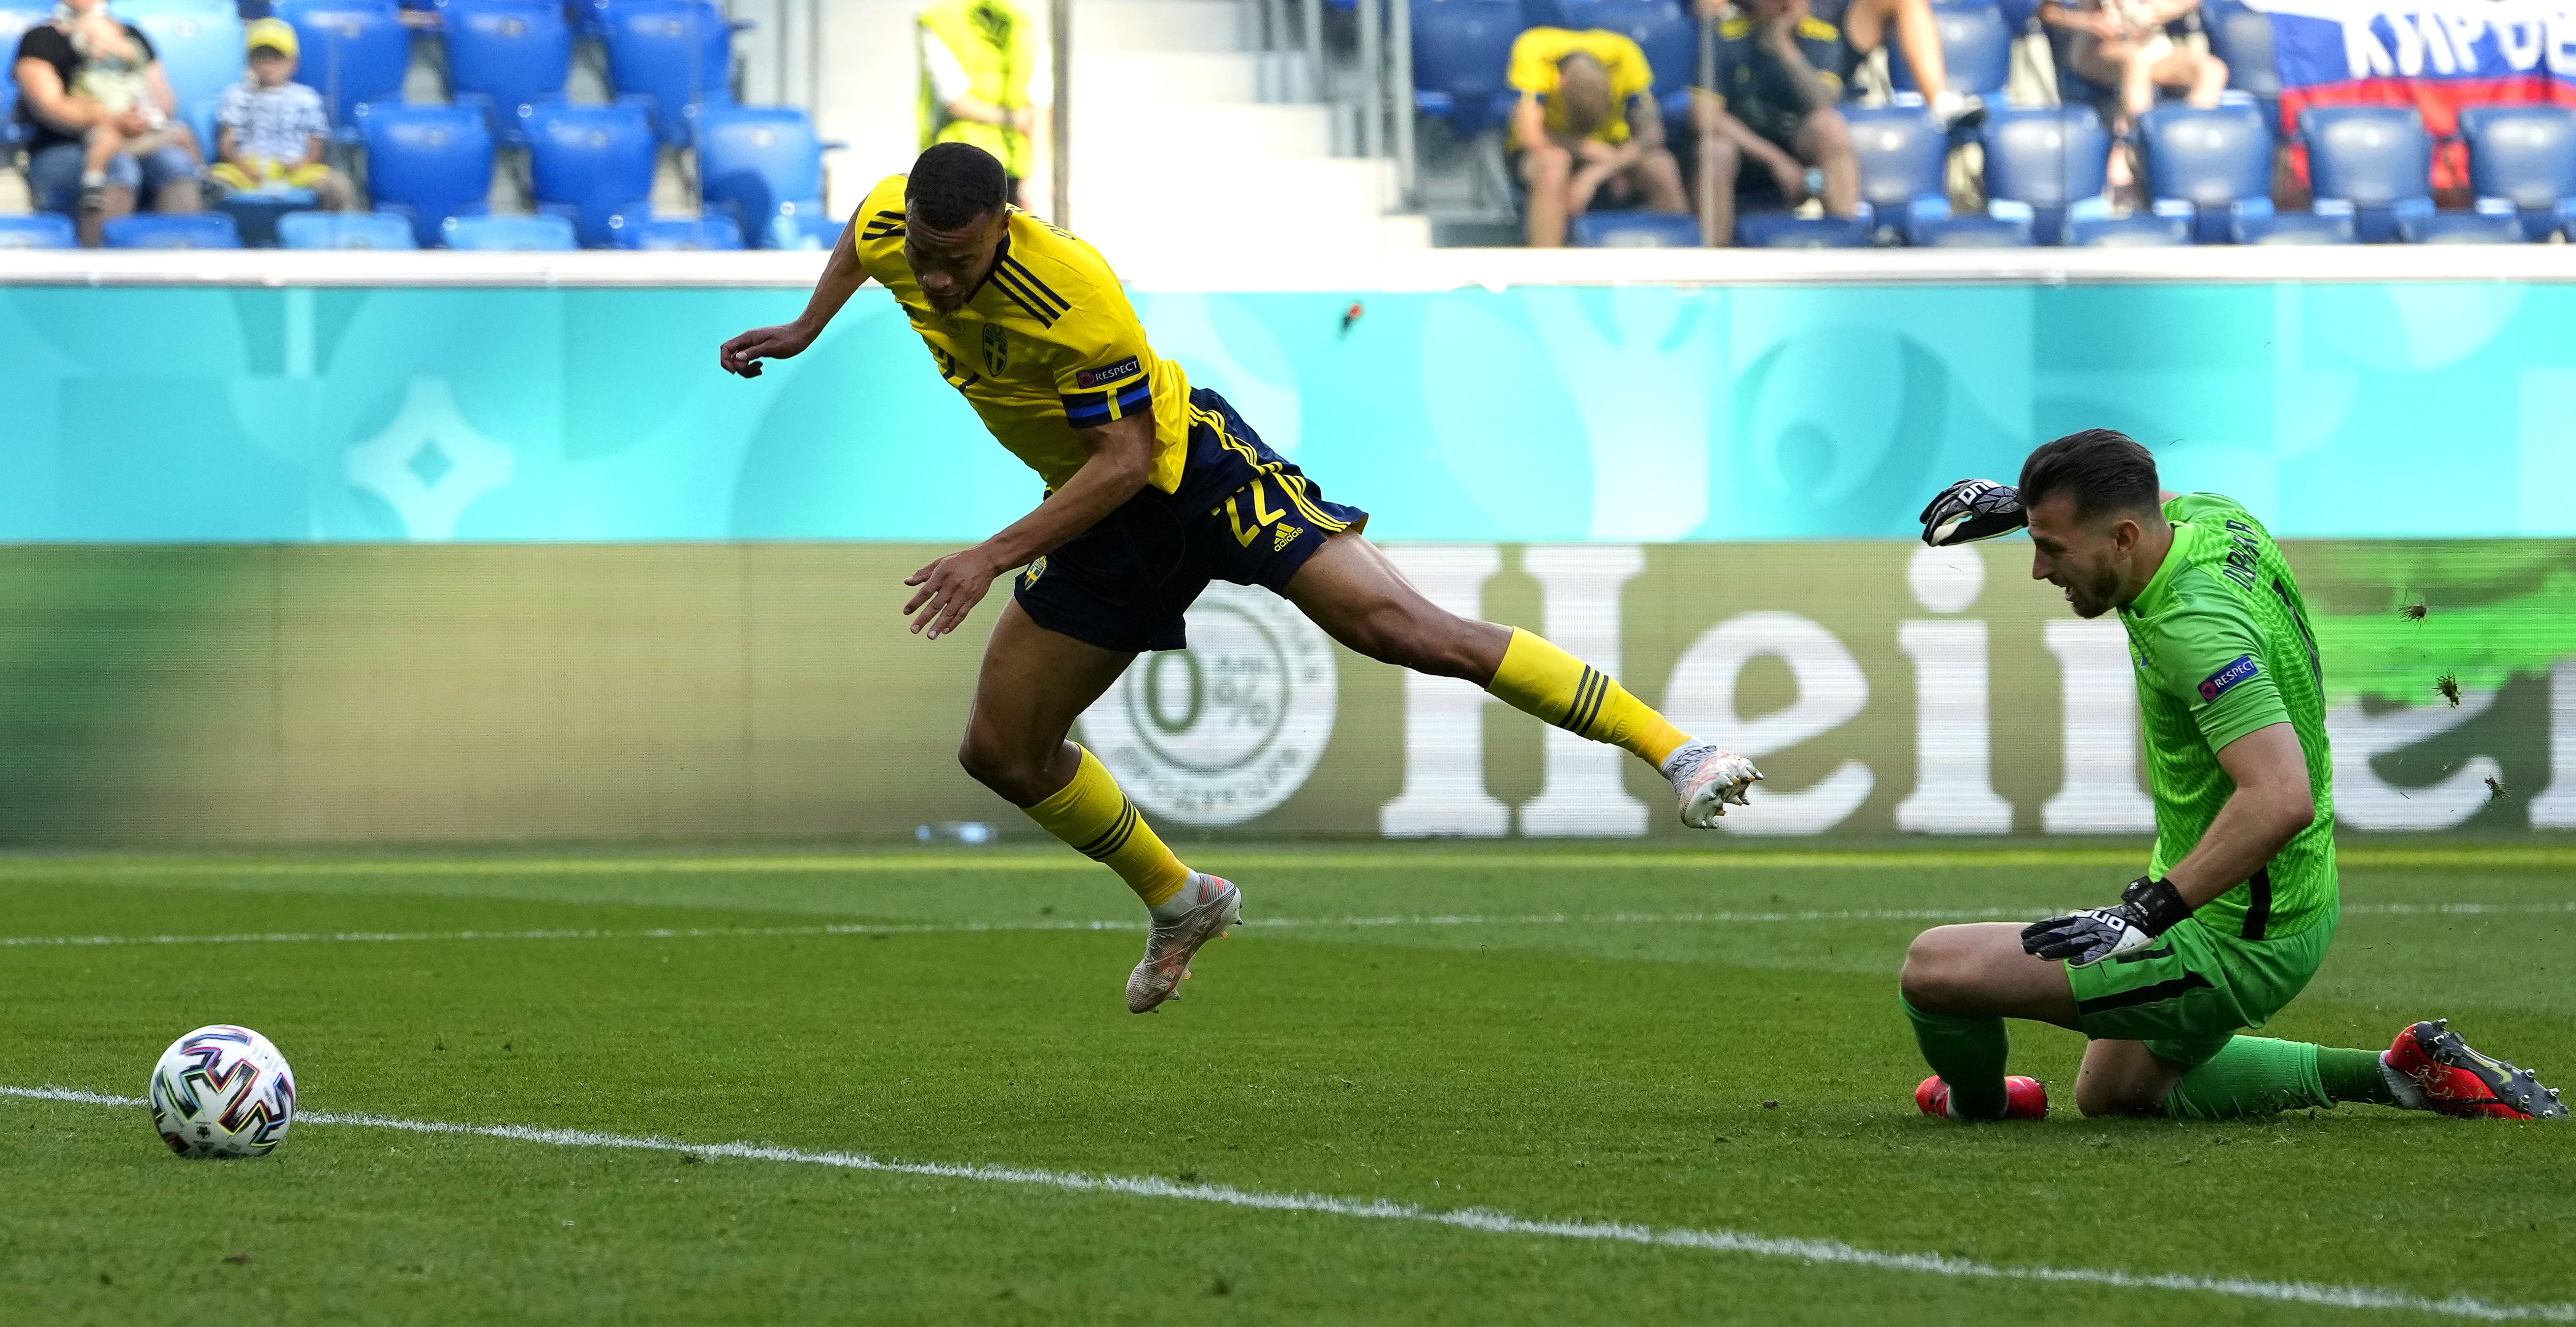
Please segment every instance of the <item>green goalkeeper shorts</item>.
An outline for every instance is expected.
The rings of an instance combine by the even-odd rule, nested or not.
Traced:
[[[2082,1032],[2089,1038],[2141,1041],[2159,1058],[2189,1069],[2210,1059],[2240,1030],[2259,1028],[2303,989],[2320,965],[2332,939],[2336,918],[2330,911],[2312,925],[2292,935],[2248,941],[2187,919],[2162,935],[2154,945],[2084,967],[2067,969]]]

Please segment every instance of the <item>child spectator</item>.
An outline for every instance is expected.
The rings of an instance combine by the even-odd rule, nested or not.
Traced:
[[[298,64],[298,42],[293,28],[281,19],[260,18],[247,25],[248,71],[243,80],[225,90],[217,115],[218,162],[209,175],[227,189],[244,193],[283,186],[311,190],[321,210],[340,211],[350,208],[355,194],[349,179],[323,162],[330,125],[318,91],[292,80]]]

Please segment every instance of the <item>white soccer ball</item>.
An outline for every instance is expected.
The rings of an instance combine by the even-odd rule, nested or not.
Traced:
[[[282,1143],[294,1115],[296,1095],[292,1071],[280,1051],[260,1033],[235,1025],[213,1025],[194,1030],[174,1042],[161,1056],[152,1073],[149,1094],[155,1128],[176,1154],[194,1159],[264,1156]]]

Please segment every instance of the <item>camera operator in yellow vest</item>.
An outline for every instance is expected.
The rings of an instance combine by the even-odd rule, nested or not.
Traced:
[[[921,71],[920,112],[923,148],[939,142],[961,142],[983,149],[1004,164],[1009,201],[1026,208],[1021,187],[1035,165],[1053,95],[1049,56],[1037,23],[1015,0],[933,0],[918,13]]]

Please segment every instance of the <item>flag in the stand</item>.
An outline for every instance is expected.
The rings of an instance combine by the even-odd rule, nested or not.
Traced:
[[[2459,109],[2480,105],[2541,102],[2576,103],[2576,5],[2559,0],[2244,0],[2270,16],[2281,84],[2282,132],[2295,134],[2298,114],[2306,107],[2359,104],[2413,104],[2437,140],[2453,137]],[[2436,190],[2467,188],[2465,151],[2454,141],[2437,145],[2432,184]]]

